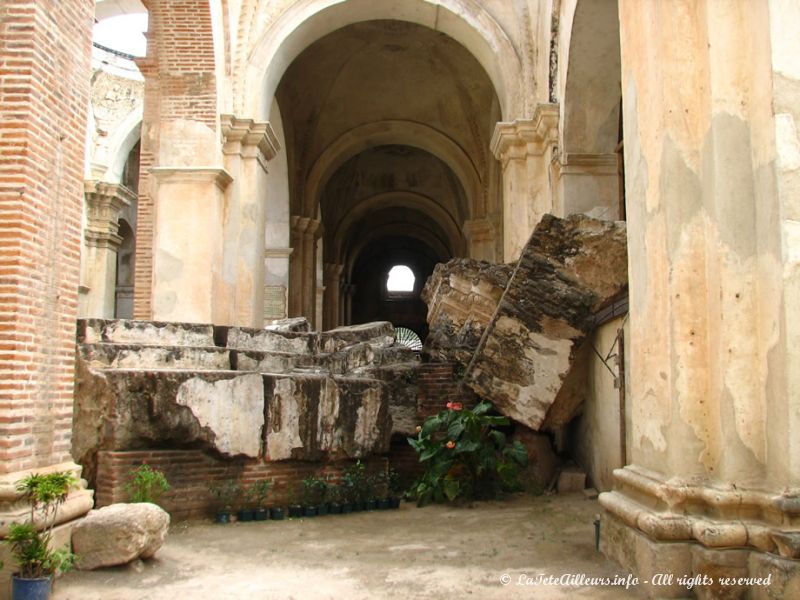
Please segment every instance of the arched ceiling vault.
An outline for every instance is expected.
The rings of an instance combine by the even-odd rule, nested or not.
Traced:
[[[342,219],[330,233],[331,244],[324,249],[329,257],[326,262],[341,263],[345,261],[348,249],[352,250],[351,240],[355,237],[353,233],[356,227],[366,218],[383,210],[399,208],[419,216],[412,221],[418,226],[425,226],[426,220],[435,223],[442,234],[438,235],[433,234],[438,240],[434,243],[446,251],[440,256],[445,259],[455,255],[462,255],[465,251],[465,241],[458,225],[449,213],[432,199],[422,195],[409,192],[388,192],[370,197],[361,202]],[[426,239],[431,236],[422,236]]]

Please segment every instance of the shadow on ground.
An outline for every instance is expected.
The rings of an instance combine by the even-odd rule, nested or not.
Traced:
[[[593,519],[600,506],[581,495],[536,497],[521,494],[506,501],[476,503],[472,508],[431,506],[420,509],[405,503],[400,510],[321,517],[288,521],[217,525],[202,521],[175,523],[166,542],[154,559],[122,568],[70,573],[57,582],[53,600],[216,600],[427,599],[474,598],[482,600],[513,598],[574,598],[615,599],[643,597],[639,590],[616,586],[544,585],[537,580],[541,576],[627,577],[627,572],[595,551]]]

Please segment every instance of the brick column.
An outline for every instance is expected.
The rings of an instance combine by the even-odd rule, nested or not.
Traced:
[[[118,235],[120,212],[135,201],[135,194],[122,185],[87,180],[85,184],[85,194],[87,209],[87,227],[84,233],[86,254],[83,259],[83,270],[82,283],[88,290],[86,296],[83,300],[80,312],[80,317],[112,318],[114,314],[117,254],[122,238]]]
[[[180,319],[180,311],[170,309],[171,298],[163,298],[157,307],[154,300],[154,286],[158,278],[163,282],[168,273],[155,274],[158,266],[153,263],[160,255],[168,261],[171,257],[158,247],[156,229],[167,230],[155,221],[162,207],[159,201],[169,202],[166,196],[176,179],[159,174],[158,181],[153,181],[153,168],[169,169],[186,183],[188,177],[193,179],[191,187],[192,193],[200,193],[193,202],[186,201],[184,208],[190,211],[196,206],[203,210],[203,198],[216,198],[217,177],[211,171],[221,171],[222,165],[217,107],[217,86],[211,12],[208,0],[144,0],[149,18],[147,57],[136,61],[145,79],[135,266],[134,318],[151,319],[157,314],[164,318]],[[179,169],[204,170],[208,175],[203,186],[198,177],[177,175]],[[181,184],[184,190],[191,189]]]
[[[0,537],[4,535],[9,521],[21,519],[24,506],[17,503],[13,483],[32,471],[79,470],[70,457],[75,339],[81,244],[81,217],[83,202],[83,165],[90,72],[90,42],[94,2],[86,0],[2,0],[0,8],[0,206],[0,434]],[[59,514],[62,519],[85,513],[92,504],[90,492],[76,492]],[[0,578],[0,589],[5,590],[10,564],[6,560],[6,570]]]

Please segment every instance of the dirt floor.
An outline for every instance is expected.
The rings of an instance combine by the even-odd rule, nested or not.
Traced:
[[[593,519],[600,510],[598,503],[581,495],[541,496],[518,495],[504,502],[480,502],[470,508],[403,504],[401,509],[306,519],[218,525],[200,521],[174,523],[166,542],[154,559],[119,568],[70,573],[56,583],[54,600],[197,600],[440,599],[573,598],[616,599],[644,597],[638,589],[621,586],[590,586],[578,580],[582,577],[626,578],[627,572],[595,551]]]

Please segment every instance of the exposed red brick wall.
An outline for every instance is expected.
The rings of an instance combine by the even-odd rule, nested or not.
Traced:
[[[419,391],[417,407],[417,412],[420,422],[446,409],[447,403],[453,401],[461,402],[466,406],[474,406],[477,402],[477,398],[472,390],[458,382],[454,373],[454,365],[450,363],[423,363],[418,372],[418,383]]]
[[[91,0],[1,0],[0,5],[0,224],[0,444],[0,474],[70,461],[75,326],[79,277],[84,153],[89,95],[91,38],[94,4]]]
[[[160,146],[163,141],[159,133],[160,124],[181,120],[196,121],[214,129],[217,123],[215,60],[211,13],[208,0],[145,0],[143,4],[148,8],[149,20],[147,58],[136,61],[145,79],[139,193],[137,221],[134,296],[134,318],[149,320],[152,316],[151,294],[153,259],[154,213],[153,200],[150,196],[150,169],[155,166],[176,166],[159,163]]]
[[[291,489],[296,488],[308,475],[331,476],[335,482],[353,461],[340,461],[329,463],[294,461],[263,462],[254,460],[220,461],[198,450],[144,450],[140,451],[105,451],[98,453],[98,471],[96,489],[96,507],[104,506],[116,502],[126,501],[128,497],[125,488],[131,470],[144,463],[164,471],[172,489],[161,498],[160,504],[175,518],[199,517],[211,515],[214,507],[214,499],[209,490],[212,484],[228,479],[233,479],[246,485],[260,479],[268,478],[273,482],[266,502],[270,506],[286,506],[289,502]],[[382,457],[372,457],[364,461],[369,473],[387,470],[387,459]]]

